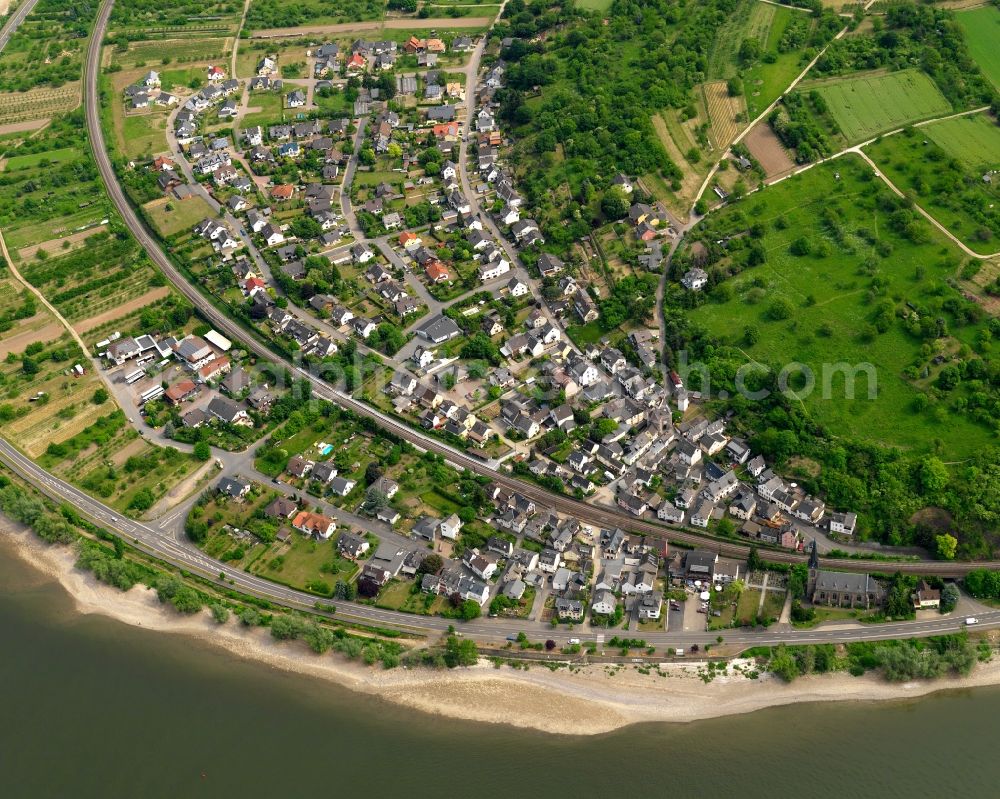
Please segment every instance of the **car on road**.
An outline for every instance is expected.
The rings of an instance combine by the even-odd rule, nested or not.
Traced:
[[[571,645],[579,645],[581,642],[579,638],[570,638],[568,642]]]
[[[967,617],[965,620],[965,624],[968,625],[974,625],[979,623],[979,622],[978,618],[974,617]]]

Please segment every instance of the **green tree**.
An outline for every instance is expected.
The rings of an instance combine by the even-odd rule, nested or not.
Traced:
[[[461,618],[467,621],[473,620],[479,617],[482,609],[479,603],[471,599],[463,601],[459,609]]]
[[[615,185],[607,191],[604,195],[601,202],[601,207],[602,211],[607,218],[613,220],[621,219],[628,213],[629,207],[629,201],[622,188]]]
[[[805,597],[808,583],[808,569],[806,564],[800,563],[792,566],[789,571],[788,584],[788,588],[793,598],[801,599]]]
[[[799,668],[796,659],[788,650],[786,646],[782,644],[774,651],[768,666],[768,669],[786,682],[792,682],[799,674]]]
[[[195,458],[201,461],[208,461],[211,457],[211,450],[209,444],[204,441],[199,441],[194,445],[193,454]]]
[[[248,627],[258,626],[262,623],[262,618],[259,610],[252,606],[245,606],[238,614],[241,624]]]
[[[446,641],[444,657],[446,665],[450,668],[475,665],[478,660],[478,649],[474,641],[452,635]]]
[[[375,486],[369,486],[366,492],[363,508],[369,514],[373,515],[383,508],[387,507],[389,500],[385,493],[381,491]]]
[[[956,556],[958,540],[950,534],[946,533],[935,537],[936,549],[937,558],[944,560],[953,560]]]
[[[147,487],[142,487],[133,497],[128,508],[141,512],[148,510],[154,503],[156,498],[151,489]]]
[[[949,613],[955,609],[960,598],[960,593],[958,587],[953,583],[949,583],[944,586],[941,594],[940,613]]]
[[[936,495],[945,489],[949,481],[949,474],[947,468],[941,460],[936,457],[931,456],[924,459],[919,468],[919,480],[922,492],[929,496]]]
[[[747,565],[748,571],[760,571],[764,569],[764,565],[759,553],[756,545],[751,545],[748,554]]]
[[[100,387],[95,390],[91,400],[94,405],[101,405],[108,401],[109,395],[108,391],[103,387]]]
[[[443,568],[444,562],[441,556],[437,554],[429,554],[423,558],[417,570],[418,574],[435,574]]]

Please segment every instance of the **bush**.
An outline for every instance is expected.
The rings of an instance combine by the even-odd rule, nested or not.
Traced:
[[[151,489],[144,487],[137,492],[133,497],[128,507],[133,510],[143,512],[149,509],[154,503],[156,498]]]
[[[789,319],[792,315],[793,310],[791,304],[785,298],[777,298],[767,308],[764,313],[764,318],[770,321],[781,321]]]
[[[790,615],[792,621],[801,623],[815,620],[815,610],[811,608],[805,608],[797,598],[792,602]]]
[[[261,614],[257,608],[251,606],[247,606],[240,610],[238,617],[242,625],[249,627],[258,626],[262,623]]]
[[[473,666],[478,660],[478,649],[474,641],[467,639],[460,639],[455,636],[449,636],[446,642],[444,657],[445,664],[450,668],[454,668],[460,666]]]

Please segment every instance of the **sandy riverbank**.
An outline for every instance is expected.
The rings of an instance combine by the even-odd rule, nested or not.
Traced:
[[[106,586],[74,568],[75,555],[70,548],[46,546],[29,533],[0,518],[0,533],[12,552],[64,587],[80,613],[104,615],[130,625],[196,637],[242,658],[250,658],[272,667],[317,677],[418,710],[475,721],[505,724],[563,734],[599,734],[640,722],[682,722],[751,712],[762,708],[798,702],[831,701],[874,701],[908,699],[941,690],[1000,684],[1000,661],[978,665],[971,676],[897,685],[872,677],[855,678],[844,674],[809,676],[788,685],[765,674],[755,680],[734,672],[706,684],[698,675],[698,664],[664,665],[661,673],[641,674],[632,667],[619,668],[598,666],[552,672],[541,666],[525,671],[484,663],[474,668],[451,671],[370,669],[333,654],[317,656],[301,644],[280,644],[263,629],[248,631],[236,622],[218,625],[205,613],[185,618],[160,605],[154,592],[138,586],[126,594]]]

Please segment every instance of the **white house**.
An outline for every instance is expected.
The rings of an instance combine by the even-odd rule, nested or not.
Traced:
[[[684,287],[691,291],[700,291],[707,285],[708,279],[708,275],[705,270],[696,267],[690,270],[681,278],[681,282]]]
[[[456,540],[459,532],[462,526],[462,522],[456,514],[453,514],[440,522],[439,529],[440,533],[443,538],[447,538],[451,540]]]
[[[511,297],[519,297],[527,295],[529,292],[529,287],[525,282],[516,277],[514,277],[508,282],[506,287]]]
[[[506,259],[502,258],[493,263],[484,264],[479,267],[479,275],[481,280],[485,282],[493,280],[502,276],[510,271],[510,264]]]
[[[617,599],[611,591],[607,590],[600,590],[595,593],[592,608],[593,613],[600,615],[612,615],[615,611],[617,607]]]

